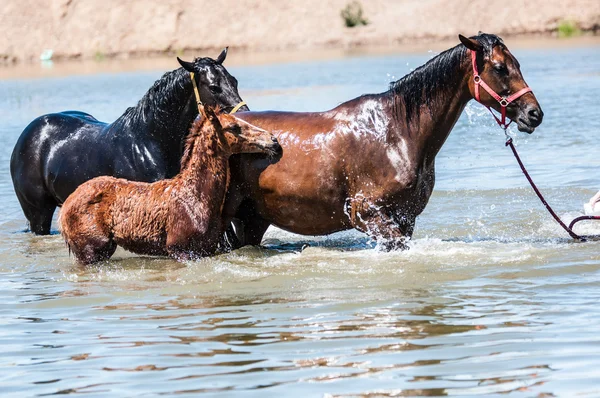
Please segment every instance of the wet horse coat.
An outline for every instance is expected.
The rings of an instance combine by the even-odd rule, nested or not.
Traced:
[[[118,245],[135,253],[154,255],[169,255],[178,259],[211,255],[216,251],[224,233],[222,210],[229,179],[228,157],[234,153],[264,153],[277,158],[281,157],[281,148],[274,137],[269,133],[227,114],[218,115],[218,111],[208,108],[200,120],[195,121],[186,143],[181,172],[173,178],[150,183],[137,182],[105,176],[95,178],[81,185],[66,200],[60,214],[61,231],[69,248],[81,264],[90,264],[110,258]]]
[[[228,112],[242,101],[237,90],[237,81],[222,65],[226,55],[225,49],[216,60],[209,58],[198,58],[192,63],[179,60],[183,67],[167,73],[151,87],[135,107],[128,108],[122,116],[110,124],[101,122],[85,112],[69,111],[40,116],[26,127],[16,144],[11,158],[10,169],[15,191],[32,232],[39,234],[49,234],[53,213],[79,185],[97,176],[106,175],[126,178],[130,180],[150,182],[174,176],[178,172],[183,140],[198,112],[190,72],[194,72],[201,99],[206,105],[217,106]],[[245,105],[240,110],[249,110]]]
[[[482,77],[497,92],[505,96],[526,88],[518,62],[497,36],[481,34],[469,39],[461,36],[461,44],[436,56],[424,65],[391,85],[390,90],[380,94],[365,95],[347,102],[329,111],[309,113],[279,112],[247,112],[240,115],[244,120],[273,132],[284,148],[284,156],[277,164],[267,167],[262,159],[247,155],[232,158],[232,182],[226,204],[227,217],[237,216],[244,225],[240,238],[241,244],[259,244],[270,223],[297,234],[318,235],[354,228],[366,233],[388,249],[403,248],[413,232],[416,218],[426,206],[435,184],[435,158],[466,105],[474,96],[473,75],[469,50],[477,51],[477,63]],[[543,113],[533,93],[527,93],[509,105],[506,115],[517,122],[520,130],[530,132],[542,122]],[[483,92],[480,102],[499,110],[497,101]]]

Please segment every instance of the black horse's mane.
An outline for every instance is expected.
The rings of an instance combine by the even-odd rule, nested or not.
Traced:
[[[134,125],[152,122],[162,124],[164,128],[172,128],[171,122],[169,115],[180,113],[183,107],[190,97],[186,95],[187,86],[190,81],[190,73],[181,67],[164,73],[160,79],[156,80],[153,84],[139,101],[136,106],[127,108],[121,117],[115,121],[127,125]],[[197,58],[193,63],[199,67],[216,63],[210,58]],[[173,107],[178,107],[177,112],[173,112]]]
[[[437,98],[436,93],[445,90],[452,92],[458,89],[460,79],[448,79],[448,75],[461,76],[461,67],[466,58],[466,48],[462,43],[437,55],[426,63],[400,79],[391,83],[389,93],[395,97],[400,97],[405,107],[406,118],[409,122],[415,115],[421,105],[426,104],[431,111],[433,101]],[[484,56],[488,56],[495,45],[502,44],[502,40],[496,35],[481,33],[477,36],[473,37],[479,41],[483,47]]]
[[[172,71],[166,72],[160,79],[156,80],[152,86],[138,102],[136,106],[127,108],[125,112],[114,122],[127,126],[131,126],[147,124],[152,121],[161,122],[171,122],[167,116],[171,110],[168,105],[177,104],[183,104],[183,101],[187,101],[185,94],[186,83],[185,78],[189,79],[189,73],[182,68],[179,68]]]

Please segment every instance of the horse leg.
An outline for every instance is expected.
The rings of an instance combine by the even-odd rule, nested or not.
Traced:
[[[84,247],[79,249],[79,251],[73,250],[73,252],[79,263],[83,265],[89,265],[110,259],[116,250],[117,246],[115,242],[108,239],[97,238],[95,239],[90,239]]]
[[[69,251],[73,253],[78,263],[83,265],[87,265],[107,260],[113,255],[117,248],[117,244],[111,236],[106,227],[97,221],[93,209],[87,209],[78,214],[69,210],[73,208],[64,209],[60,217],[61,230]],[[83,217],[81,213],[87,215]],[[86,216],[91,216],[91,219]]]
[[[193,258],[190,252],[188,251],[183,250],[177,247],[171,246],[172,247],[167,247],[167,252],[169,256],[179,262],[184,262],[192,260]]]
[[[255,217],[246,220],[244,224],[244,232],[246,246],[247,245],[259,246],[261,244],[263,237],[267,230],[270,225],[270,222],[261,217],[257,215]]]
[[[53,215],[57,206],[57,202],[53,198],[47,197],[33,200],[29,200],[22,195],[16,194],[20,203],[28,223],[30,231],[38,235],[49,235],[50,233]]]
[[[406,219],[405,222],[398,222],[395,217],[389,215],[384,206],[378,206],[367,200],[362,198],[352,200],[350,207],[350,220],[353,227],[358,230],[365,233],[371,238],[375,240],[380,248],[387,251],[408,249],[407,242],[412,235],[414,226],[414,219],[410,220]]]
[[[227,228],[220,241],[219,246],[223,251],[230,251],[242,247],[244,239],[243,232],[243,225],[240,219],[235,218],[230,220],[228,224]]]
[[[114,240],[102,234],[90,233],[81,233],[74,236],[68,236],[67,243],[69,249],[74,255],[78,263],[84,265],[88,265],[107,260],[116,252],[117,245]]]
[[[407,241],[411,239],[414,230],[415,218],[403,217],[401,221],[395,217],[391,217],[393,221],[391,223],[387,222],[381,227],[382,231],[380,245],[385,251],[400,250],[408,249]]]
[[[116,243],[104,230],[101,226],[94,222],[90,222],[88,219],[71,215],[61,214],[61,229],[70,252],[73,253],[78,263],[83,265],[87,265],[107,260],[113,255],[117,247]]]
[[[255,206],[251,201],[247,200],[241,204],[236,215],[242,227],[241,232],[237,237],[243,237],[238,248],[246,245],[250,245],[259,246],[265,233],[269,226],[270,222],[261,217],[256,210]]]

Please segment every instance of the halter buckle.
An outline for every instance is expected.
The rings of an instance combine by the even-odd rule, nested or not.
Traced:
[[[476,84],[480,84],[481,80],[481,77],[478,75],[474,75],[474,83]]]
[[[499,102],[502,107],[507,107],[509,103],[506,97],[503,97]]]

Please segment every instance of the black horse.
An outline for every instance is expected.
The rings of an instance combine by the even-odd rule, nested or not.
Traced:
[[[237,89],[237,80],[222,66],[227,54],[226,48],[215,60],[208,58],[198,58],[193,62],[178,60],[182,67],[164,74],[149,90],[135,107],[128,108],[123,115],[111,124],[101,122],[85,112],[68,111],[40,116],[27,126],[18,140],[12,154],[10,168],[15,191],[28,222],[30,230],[37,234],[49,234],[53,213],[79,185],[97,176],[114,176],[136,181],[151,182],[174,176],[179,171],[183,140],[198,112],[190,71],[194,73],[201,101],[208,106],[218,106],[225,111],[230,111],[242,102]],[[244,104],[239,110],[249,110]]]

